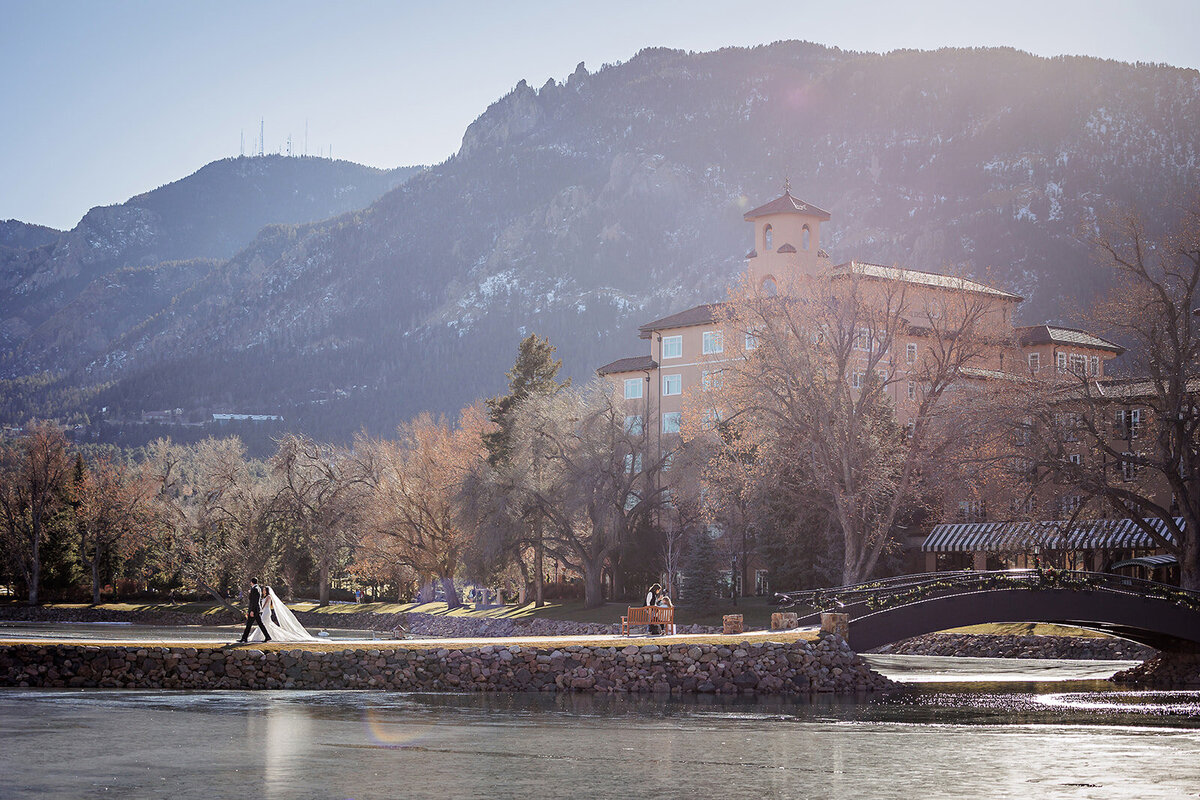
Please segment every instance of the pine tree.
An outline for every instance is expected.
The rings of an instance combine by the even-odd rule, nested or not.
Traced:
[[[697,613],[710,611],[717,606],[721,595],[719,585],[718,554],[712,538],[705,529],[698,529],[692,535],[687,557],[684,564],[681,604]]]
[[[558,383],[556,376],[562,365],[561,360],[554,360],[555,347],[545,338],[531,334],[520,342],[517,358],[512,369],[508,371],[510,391],[507,395],[490,398],[486,401],[490,420],[498,427],[494,431],[484,434],[483,439],[488,452],[488,461],[494,467],[506,464],[511,454],[511,434],[514,410],[529,396],[553,394],[570,385],[570,380]]]

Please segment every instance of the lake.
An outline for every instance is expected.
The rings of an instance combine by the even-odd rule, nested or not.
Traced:
[[[0,690],[0,798],[69,797],[271,798],[480,797],[644,797],[945,798],[1182,798],[1200,794],[1200,692],[1125,691],[1085,677],[1123,666],[1107,662],[1049,662],[880,656],[876,667],[897,678],[920,681],[887,696],[794,698],[639,697],[579,695],[444,695],[371,692],[179,692],[112,690]]]

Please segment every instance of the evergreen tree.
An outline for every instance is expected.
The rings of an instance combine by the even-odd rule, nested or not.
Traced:
[[[712,537],[703,529],[697,529],[692,535],[687,557],[684,564],[682,592],[682,605],[695,612],[707,612],[716,607],[720,600],[721,595],[719,583],[718,554]]]
[[[570,385],[570,380],[561,383],[555,378],[562,365],[561,360],[554,359],[555,347],[546,339],[532,333],[520,342],[517,358],[512,369],[507,372],[510,389],[509,394],[491,398],[486,401],[490,420],[498,428],[483,435],[484,444],[488,451],[488,462],[494,467],[506,464],[510,457],[513,413],[520,403],[530,396],[553,394]]]

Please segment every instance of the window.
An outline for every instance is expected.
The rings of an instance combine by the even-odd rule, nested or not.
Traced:
[[[853,346],[855,350],[860,350],[869,352],[872,348],[872,332],[869,328],[858,329],[854,339]]]
[[[661,463],[661,470],[665,472],[670,470],[673,464],[674,456],[674,451],[664,456]]]
[[[682,357],[682,335],[663,337],[661,341],[662,353],[661,357],[665,359]]]
[[[917,359],[918,347],[916,343],[910,343],[906,345],[906,363],[911,364],[915,363]]]
[[[681,412],[667,412],[662,415],[662,433],[679,433],[681,424]]]
[[[1095,376],[1099,376],[1100,374],[1099,356],[1090,356],[1090,363],[1089,374]]]
[[[1070,354],[1069,359],[1070,370],[1074,375],[1083,376],[1087,374],[1088,360],[1086,356],[1079,354]]]
[[[810,249],[810,244],[811,232],[808,225],[804,225],[801,232],[801,248],[806,251]]]
[[[1080,507],[1082,503],[1082,498],[1078,495],[1068,495],[1059,499],[1059,507],[1061,514],[1064,518],[1072,516]]]
[[[744,337],[744,349],[748,351],[753,350],[758,346],[757,336],[753,333],[746,333]]]
[[[958,515],[960,520],[964,522],[976,522],[986,520],[986,508],[983,501],[977,499],[971,500],[958,501]]]
[[[774,278],[770,277],[763,278],[761,285],[761,290],[764,295],[769,296],[775,296],[778,292],[777,284]]]
[[[1029,446],[1032,432],[1032,424],[1031,420],[1027,419],[1022,421],[1020,425],[1013,431],[1013,445],[1019,447]]]
[[[629,378],[624,380],[624,399],[637,399],[643,397],[643,378]]]
[[[1117,417],[1117,433],[1119,438],[1129,440],[1138,439],[1141,429],[1141,409],[1125,409],[1118,412]]]
[[[770,251],[769,250],[773,249],[773,230],[771,224],[766,224],[763,229],[764,243],[764,250]]]
[[[702,387],[704,391],[715,390],[720,390],[723,386],[723,370],[717,369],[713,370],[702,370]]]
[[[915,421],[910,421],[904,425],[904,437],[905,441],[911,441],[915,435]]]
[[[766,569],[755,569],[755,590],[756,596],[764,596],[768,595],[770,591],[769,578],[769,571]]]
[[[635,454],[626,454],[625,459],[625,471],[630,474],[640,474],[642,470],[642,453]]]
[[[1068,368],[1068,359],[1066,353],[1060,352],[1056,354],[1056,367],[1059,372],[1066,372]]]
[[[856,371],[851,373],[851,387],[855,389],[861,389],[865,380],[866,373],[861,371]]]
[[[1068,454],[1067,461],[1072,464],[1078,466],[1082,464],[1081,454],[1076,453],[1074,454]]]
[[[1053,418],[1055,426],[1061,434],[1063,441],[1070,442],[1078,441],[1078,432],[1082,425],[1082,418],[1080,412],[1060,412],[1054,414]]]
[[[627,512],[633,510],[640,502],[640,497],[635,493],[631,492],[626,496],[624,507]]]
[[[1136,479],[1141,470],[1141,466],[1135,463],[1131,459],[1136,458],[1136,454],[1131,452],[1124,452],[1121,457],[1122,459],[1120,463],[1122,480],[1127,481],[1132,481]]]
[[[667,508],[674,508],[672,490],[669,488],[664,488],[661,495],[662,501],[662,505]]]
[[[1015,497],[1010,500],[1010,512],[1015,516],[1021,516],[1032,515],[1034,508],[1034,500],[1032,495],[1028,495],[1021,497]]]
[[[714,354],[723,352],[723,332],[718,331],[703,332],[702,341],[702,354]]]
[[[625,429],[627,433],[634,435],[641,435],[643,432],[643,420],[641,415],[629,415],[625,417]]]
[[[663,387],[662,392],[664,396],[669,396],[680,395],[682,392],[682,378],[680,374],[663,375]]]
[[[1030,353],[1028,356],[1028,364],[1029,368],[1032,373],[1038,373],[1040,370],[1040,353]]]
[[[909,380],[907,383],[907,396],[909,400],[915,400],[916,396],[916,386],[915,381]]]

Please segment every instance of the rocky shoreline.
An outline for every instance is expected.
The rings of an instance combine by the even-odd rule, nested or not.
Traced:
[[[1068,659],[1095,660],[1144,660],[1152,657],[1158,652],[1150,647],[1125,640],[1109,637],[1028,635],[951,634],[935,633],[916,637],[876,649],[871,652],[908,655],[945,656],[993,658]]]
[[[1111,679],[1116,683],[1157,688],[1168,688],[1191,687],[1200,685],[1200,653],[1173,653],[1161,652],[1142,664],[1114,675]]]
[[[378,689],[400,691],[573,692],[777,695],[876,691],[893,686],[892,682],[870,669],[841,638],[826,633],[816,641],[697,644],[556,647],[515,645],[456,648],[357,648],[338,651],[287,650],[73,645],[0,645],[0,685],[19,687],[85,687],[206,690],[215,689]]]

